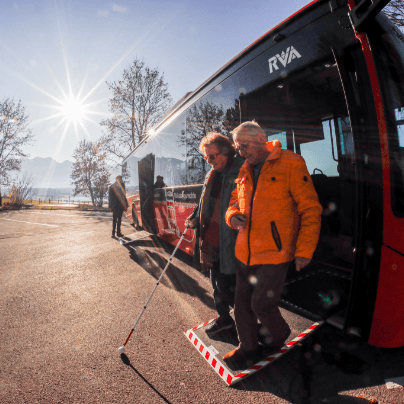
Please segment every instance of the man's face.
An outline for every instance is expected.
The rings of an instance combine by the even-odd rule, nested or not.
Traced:
[[[265,154],[267,153],[266,145],[264,141],[260,141],[260,139],[255,136],[251,136],[248,132],[240,130],[235,134],[234,139],[235,146],[241,156],[245,158],[250,164],[254,165],[262,161],[266,158]]]
[[[221,152],[216,146],[217,145],[208,145],[206,146],[205,147],[205,158],[212,167],[213,170],[218,172],[222,172],[225,168],[227,163],[228,157]]]

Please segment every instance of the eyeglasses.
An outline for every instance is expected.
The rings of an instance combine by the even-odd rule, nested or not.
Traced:
[[[242,152],[246,152],[248,150],[249,144],[250,143],[244,143],[246,144],[241,144],[237,147],[235,149],[238,153]]]
[[[215,154],[205,155],[204,158],[205,160],[209,160],[208,159],[212,161],[214,161],[218,156],[222,154],[223,153],[219,152]]]

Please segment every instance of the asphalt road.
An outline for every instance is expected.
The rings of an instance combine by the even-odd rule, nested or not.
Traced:
[[[345,404],[368,403],[371,398],[380,403],[404,403],[404,387],[386,388],[386,379],[404,376],[404,349],[384,350],[368,346],[354,337],[342,340],[340,331],[326,324],[309,339],[258,373],[233,387],[228,387],[207,364],[184,335],[185,331],[215,316],[209,279],[192,268],[188,259],[181,253],[175,257],[126,348],[126,356],[120,356],[117,349],[122,345],[153,288],[173,248],[150,238],[124,247],[111,237],[112,219],[110,213],[91,213],[63,210],[45,212],[31,210],[15,212],[0,212],[0,403],[234,403],[303,403],[305,391],[314,403],[332,403]],[[124,218],[122,230],[125,235],[135,231]]]

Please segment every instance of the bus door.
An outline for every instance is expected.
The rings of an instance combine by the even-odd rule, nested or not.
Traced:
[[[139,187],[140,206],[142,225],[145,229],[151,233],[156,234],[155,216],[153,203],[154,187],[154,178],[155,156],[154,154],[150,153],[142,159],[138,161]]]
[[[384,16],[379,16],[372,25],[368,36],[360,33],[361,46],[355,46],[339,51],[334,51],[348,107],[352,130],[355,153],[357,209],[357,216],[354,233],[355,270],[351,287],[348,309],[344,327],[346,331],[356,331],[372,345],[384,347],[395,347],[404,345],[404,298],[402,292],[404,285],[404,275],[400,268],[404,268],[404,179],[404,144],[403,135],[404,81],[403,34],[391,27]],[[347,186],[347,193],[353,191]]]
[[[333,50],[337,65],[349,113],[351,139],[346,146],[346,150],[340,149],[341,160],[340,168],[345,196],[349,205],[352,201],[355,205],[351,226],[352,241],[351,245],[354,269],[350,291],[348,308],[345,316],[344,327],[345,332],[360,335],[363,339],[368,340],[374,312],[380,262],[380,255],[382,243],[382,171],[382,165],[379,134],[375,108],[372,95],[369,75],[362,49],[359,44],[340,50]],[[351,169],[355,170],[355,183],[350,184],[347,178]],[[347,158],[347,150],[352,147],[354,151],[351,162]]]
[[[376,227],[375,231],[379,232],[378,237],[374,237],[381,247],[374,249],[374,245],[364,240],[364,261],[368,260],[367,256],[375,251],[380,262],[378,268],[372,268],[375,274],[371,280],[373,289],[372,304],[373,308],[371,321],[368,327],[368,339],[370,344],[382,347],[399,347],[404,345],[404,281],[404,77],[404,34],[384,16],[379,14],[370,29],[366,30],[367,35],[361,34],[360,37],[368,71],[371,79],[368,87],[373,93],[368,95],[375,105],[374,115],[377,119],[377,137],[379,144],[379,174],[377,178],[380,199],[376,206],[368,206],[371,223],[366,227]],[[371,160],[363,165],[366,167],[372,164]],[[366,244],[371,245],[370,251]]]

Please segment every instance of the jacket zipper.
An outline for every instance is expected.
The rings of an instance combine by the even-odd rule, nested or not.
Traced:
[[[249,222],[248,241],[248,253],[249,251],[247,264],[249,267],[250,263],[251,252],[250,245],[250,238],[251,224],[253,208],[253,203],[254,197],[256,190],[256,185],[257,185],[254,180],[254,177],[252,177],[253,181],[253,191],[250,206],[250,215]],[[258,183],[258,180],[257,181]]]

